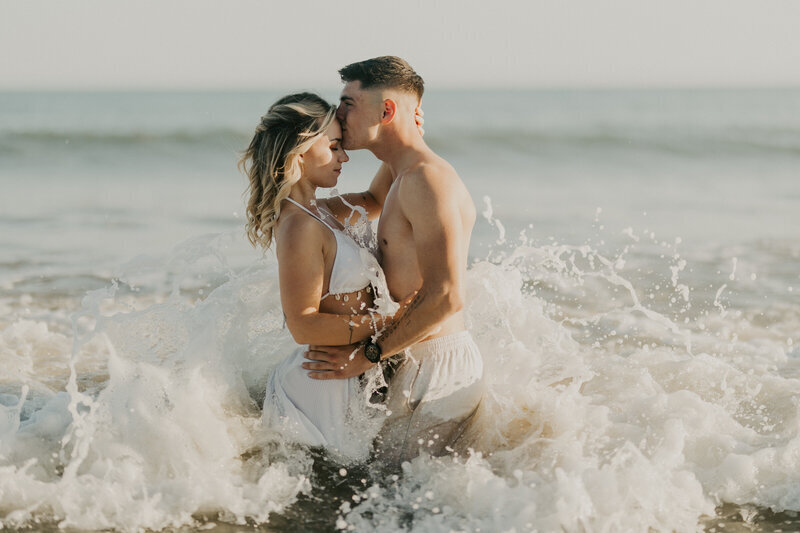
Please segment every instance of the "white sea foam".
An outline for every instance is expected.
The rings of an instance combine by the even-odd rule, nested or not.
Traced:
[[[646,281],[636,277],[634,250],[607,257],[590,246],[538,245],[527,243],[472,265],[467,274],[468,324],[484,356],[488,394],[456,457],[414,459],[397,478],[368,474],[326,526],[360,530],[471,531],[541,531],[692,530],[721,503],[750,504],[775,510],[800,510],[800,358],[790,338],[800,327],[800,307],[788,301],[738,308],[725,298],[736,286],[724,273],[706,293],[681,289],[688,268],[676,251]],[[291,340],[283,325],[272,257],[234,273],[225,262],[224,238],[206,235],[182,244],[164,259],[138,259],[125,266],[113,286],[88,293],[73,320],[73,333],[50,329],[47,317],[13,319],[0,336],[0,352],[5,369],[0,411],[0,518],[3,526],[16,527],[52,520],[63,527],[132,530],[201,524],[204,520],[265,523],[313,490],[334,491],[336,485],[313,474],[314,455],[261,428],[259,404],[269,369],[292,348]]]

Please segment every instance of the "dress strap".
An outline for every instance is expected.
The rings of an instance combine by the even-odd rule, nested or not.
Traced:
[[[314,213],[301,204],[289,197],[285,198],[295,205],[300,208],[334,232],[334,235],[337,231],[324,221],[324,220]]]

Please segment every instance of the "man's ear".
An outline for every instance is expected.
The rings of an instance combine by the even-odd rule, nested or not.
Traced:
[[[381,123],[386,124],[390,123],[396,115],[397,111],[397,105],[395,101],[391,99],[387,99],[383,101],[383,109],[381,119]]]

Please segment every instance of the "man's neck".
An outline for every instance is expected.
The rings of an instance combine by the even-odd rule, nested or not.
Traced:
[[[392,171],[394,177],[403,174],[406,170],[414,165],[425,155],[432,152],[415,128],[414,131],[398,130],[385,132],[381,139],[370,150],[378,159],[386,163]]]

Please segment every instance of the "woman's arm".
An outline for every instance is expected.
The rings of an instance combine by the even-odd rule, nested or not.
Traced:
[[[327,229],[310,217],[299,213],[290,215],[278,226],[276,253],[278,258],[281,301],[287,325],[295,341],[300,344],[344,345],[362,341],[384,326],[380,316],[375,316],[376,324],[369,315],[355,314],[344,315],[320,312],[319,308],[323,287],[325,263],[325,242]]]

